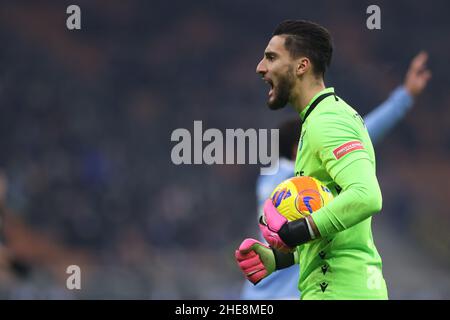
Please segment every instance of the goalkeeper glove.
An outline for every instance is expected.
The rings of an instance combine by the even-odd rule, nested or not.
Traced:
[[[275,271],[276,267],[275,255],[271,248],[256,240],[248,238],[242,242],[238,250],[235,251],[235,257],[237,262],[247,279],[256,285],[260,281]]]
[[[310,231],[309,231],[307,222],[305,218],[298,219],[294,221],[290,222],[282,215],[277,210],[270,199],[267,199],[264,205],[264,213],[260,220],[259,227],[265,239],[271,247],[284,253],[293,252],[296,246],[302,244],[311,240],[312,238]]]
[[[257,240],[253,239],[245,239],[240,246],[238,250],[236,250],[235,255],[238,264],[240,268],[244,273],[247,279],[256,285],[260,281],[276,270],[284,269],[298,262],[296,262],[295,254],[289,253],[287,254],[271,248]]]

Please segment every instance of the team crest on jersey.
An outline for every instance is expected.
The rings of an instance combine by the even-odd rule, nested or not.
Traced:
[[[365,149],[363,145],[360,141],[356,140],[345,143],[332,151],[336,159],[339,159],[351,152],[356,150],[360,150]]]
[[[305,134],[305,130],[304,132],[301,133],[303,134],[301,134],[298,146],[298,152],[300,152],[302,148],[303,144],[303,139]]]

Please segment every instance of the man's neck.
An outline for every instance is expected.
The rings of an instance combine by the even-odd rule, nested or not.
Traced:
[[[300,84],[296,91],[298,93],[294,98],[291,104],[298,113],[301,113],[307,106],[313,97],[318,93],[326,88],[322,79],[319,81],[314,81],[304,85]]]

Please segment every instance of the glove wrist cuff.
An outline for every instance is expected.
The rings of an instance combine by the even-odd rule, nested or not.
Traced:
[[[302,219],[295,220],[284,225],[283,226],[278,233],[282,241],[288,246],[293,248],[297,246],[312,240],[312,238],[305,218],[300,218]]]
[[[274,255],[275,261],[275,270],[278,270],[286,268],[291,266],[296,263],[295,262],[295,258],[293,253],[284,253],[275,249],[272,249]]]

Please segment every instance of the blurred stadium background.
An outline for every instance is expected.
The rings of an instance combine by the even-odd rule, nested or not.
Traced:
[[[327,83],[364,115],[380,103],[402,81],[410,60],[421,49],[428,51],[433,78],[411,112],[377,148],[378,173],[384,197],[384,209],[374,220],[374,238],[383,259],[385,276],[392,299],[450,299],[450,131],[449,2],[443,1],[376,1],[381,9],[382,29],[373,31],[366,29],[368,1],[194,1],[0,1],[0,205],[4,216],[2,225],[4,246],[0,259],[0,299],[230,299],[238,297],[244,279],[234,262],[234,250],[243,238],[257,235],[255,185],[259,165],[173,165],[170,156],[172,131],[177,128],[193,129],[193,120],[202,120],[205,128],[274,128],[284,119],[295,116],[294,111],[270,112],[265,105],[267,88],[254,71],[274,27],[285,18],[314,20],[329,28],[334,38],[335,52]],[[66,266],[78,264],[82,271],[82,290],[66,290]],[[66,7],[71,4],[80,5],[82,30],[69,32],[66,27]]]

